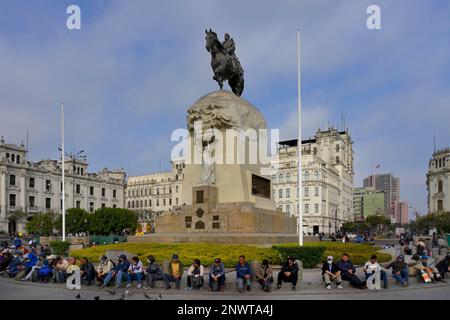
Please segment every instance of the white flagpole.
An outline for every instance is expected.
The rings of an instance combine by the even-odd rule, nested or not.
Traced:
[[[298,90],[298,204],[299,202],[298,211],[298,218],[297,218],[299,238],[299,245],[303,247],[303,205],[302,196],[303,192],[302,188],[302,163],[301,159],[302,149],[301,126],[301,90],[300,67],[300,31],[301,30],[297,29],[297,56]]]
[[[65,241],[65,162],[64,141],[64,103],[62,103],[61,110],[61,126],[62,132],[61,136],[62,140],[61,156],[62,162],[62,241]]]

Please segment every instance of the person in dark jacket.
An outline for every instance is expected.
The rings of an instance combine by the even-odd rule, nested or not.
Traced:
[[[292,290],[295,290],[298,279],[298,275],[299,269],[298,265],[293,257],[288,257],[287,261],[283,264],[281,270],[278,274],[277,279],[277,289],[281,289],[283,280],[285,282],[291,282],[292,284]]]
[[[409,276],[408,268],[408,264],[404,261],[404,257],[403,255],[399,255],[394,261],[384,267],[387,269],[393,268],[392,272],[393,276],[396,280],[401,286],[408,286]]]
[[[446,273],[450,272],[450,254],[447,254],[445,258],[436,264],[436,268],[437,268],[441,276],[441,281],[444,281],[445,275]]]
[[[111,280],[111,279],[115,277],[116,281],[116,289],[120,288],[121,284],[121,281],[126,278],[130,263],[127,258],[126,255],[123,254],[119,256],[119,262],[107,275],[103,283],[100,287],[101,288],[108,286],[108,285]]]
[[[4,273],[7,268],[11,262],[12,262],[13,258],[12,254],[11,254],[9,249],[6,249],[2,251],[3,258],[0,264],[0,272],[3,273]]]
[[[328,255],[327,260],[323,265],[322,268],[322,277],[325,283],[327,289],[330,290],[331,288],[331,281],[335,281],[338,289],[343,289],[342,285],[341,272],[339,268],[335,262],[333,261],[333,257]]]
[[[163,279],[163,275],[164,275],[162,270],[158,263],[156,263],[156,259],[153,255],[149,255],[147,258],[148,264],[149,262],[148,266],[145,271],[146,275],[146,280],[148,287],[153,288],[154,288],[155,282],[156,281],[164,280]]]
[[[356,274],[356,270],[352,263],[349,259],[349,255],[345,253],[342,256],[342,258],[337,264],[341,272],[341,276],[342,280],[347,281],[349,281],[352,286],[356,288],[362,289],[366,287],[366,285],[365,281],[361,281],[359,277]]]
[[[89,262],[88,258],[84,257],[80,259],[80,268],[81,282],[85,281],[86,282],[88,286],[90,286],[92,281],[96,278],[96,271],[94,265],[90,262]]]
[[[250,291],[251,279],[251,270],[250,266],[245,260],[245,256],[241,255],[239,258],[239,262],[237,264],[235,268],[236,270],[236,277],[237,287],[239,292],[243,292],[244,288],[244,282],[248,291]]]
[[[209,273],[209,291],[224,291],[224,284],[226,279],[225,274],[225,268],[223,263],[222,263],[220,258],[216,258],[213,264],[211,265]]]

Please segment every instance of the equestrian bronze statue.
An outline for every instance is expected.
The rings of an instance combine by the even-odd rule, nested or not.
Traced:
[[[206,36],[206,50],[211,53],[211,64],[214,74],[213,79],[218,83],[221,90],[222,90],[224,81],[227,81],[234,94],[240,97],[244,89],[244,78],[243,76],[244,72],[238,59],[235,54],[235,44],[233,39],[226,32],[225,38],[223,43],[219,41],[217,34],[211,30],[205,30]]]

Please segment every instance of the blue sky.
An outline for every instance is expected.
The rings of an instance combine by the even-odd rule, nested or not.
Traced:
[[[173,129],[185,127],[186,109],[200,97],[218,88],[211,78],[210,58],[205,49],[204,28],[212,28],[222,37],[226,31],[235,39],[238,55],[245,71],[246,86],[242,96],[263,111],[270,128],[281,128],[281,138],[296,138],[296,28],[302,28],[302,48],[303,137],[313,136],[317,128],[331,121],[338,126],[343,112],[354,142],[355,186],[370,172],[390,172],[401,178],[401,197],[422,212],[427,210],[425,176],[429,159],[433,150],[433,134],[437,137],[437,147],[449,146],[450,139],[450,3],[445,1],[366,1],[362,0],[332,1],[113,1],[94,0],[86,1],[48,1],[0,0],[0,133],[9,142],[20,143],[30,131],[30,159],[58,158],[60,104],[64,100],[66,107],[66,144],[68,149],[85,149],[93,171],[124,166],[129,176],[168,169],[171,147],[170,135]],[[71,31],[66,28],[66,7],[74,3],[81,7],[82,30]],[[368,30],[366,8],[372,4],[380,5],[382,30]],[[382,167],[375,171],[376,164]]]

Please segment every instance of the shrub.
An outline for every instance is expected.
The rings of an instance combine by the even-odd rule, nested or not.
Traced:
[[[325,246],[305,246],[301,247],[297,244],[293,245],[292,243],[287,245],[274,245],[272,248],[278,251],[280,255],[280,259],[283,261],[287,260],[287,257],[290,256],[300,260],[303,264],[303,268],[307,268],[307,269],[316,267],[323,259],[324,253],[326,249]]]
[[[245,256],[247,261],[268,259],[273,264],[280,264],[280,258],[278,252],[270,248],[262,248],[253,246],[245,245],[209,244],[169,244],[147,243],[125,243],[121,244],[97,246],[93,248],[72,251],[70,254],[77,258],[84,256],[88,257],[92,261],[98,261],[100,257],[104,254],[106,250],[123,250],[135,254],[141,259],[144,264],[147,264],[146,257],[151,254],[160,262],[171,259],[172,254],[177,253],[183,265],[188,266],[192,263],[193,259],[198,258],[204,266],[210,266],[216,257],[220,258],[227,268],[231,268],[235,266],[241,253]]]
[[[66,256],[68,253],[71,243],[67,241],[62,241],[56,240],[58,241],[52,241],[50,242],[50,246],[52,250],[56,255],[61,256]]]

